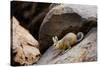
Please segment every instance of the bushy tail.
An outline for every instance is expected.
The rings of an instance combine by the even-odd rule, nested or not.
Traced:
[[[84,34],[82,32],[78,32],[77,35],[77,42],[79,42],[84,38]]]

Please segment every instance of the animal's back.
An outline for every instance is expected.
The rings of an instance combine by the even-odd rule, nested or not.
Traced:
[[[67,45],[69,42],[70,47],[71,46],[77,42],[77,35],[73,33],[69,33],[64,37],[64,41],[65,41]]]

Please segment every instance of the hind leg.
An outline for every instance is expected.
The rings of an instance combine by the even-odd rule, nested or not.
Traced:
[[[67,49],[63,51],[63,55],[64,54],[70,50],[71,48],[71,46],[68,41],[67,46],[68,48]]]

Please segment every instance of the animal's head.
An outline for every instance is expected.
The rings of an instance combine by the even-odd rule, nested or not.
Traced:
[[[54,44],[52,44],[56,47],[58,42],[58,38],[59,37],[56,36],[52,37],[52,39]]]

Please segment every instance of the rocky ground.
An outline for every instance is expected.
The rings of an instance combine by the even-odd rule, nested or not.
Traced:
[[[12,44],[11,45],[11,65],[29,65],[52,64],[56,64],[61,63],[59,64],[65,63],[69,63],[84,62],[88,62],[97,61],[97,7],[94,5],[86,5],[68,4],[42,3],[23,2],[19,2],[13,1],[11,3],[11,40]],[[53,47],[53,42],[52,37],[57,36],[60,41],[68,32],[72,32],[76,34],[79,32],[81,32],[85,35],[84,36],[83,40],[82,40],[73,46],[67,51],[62,51],[58,49],[55,49],[54,45]]]

